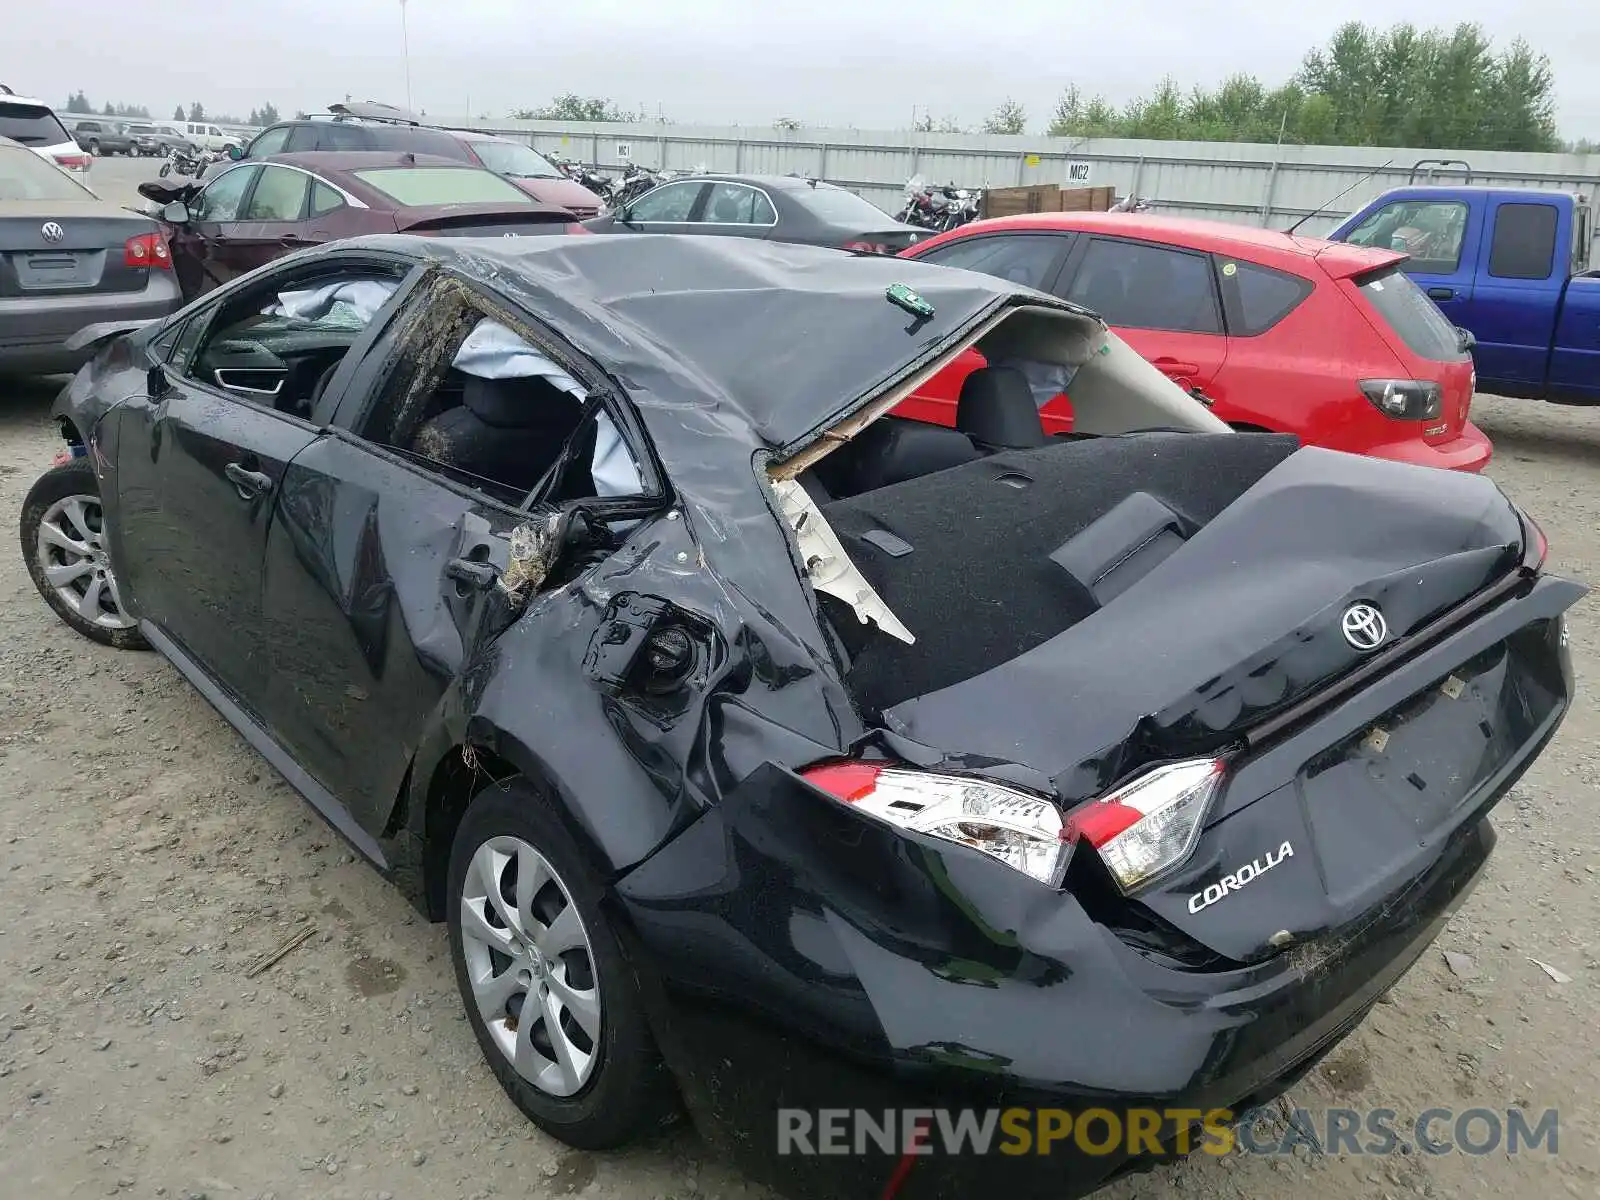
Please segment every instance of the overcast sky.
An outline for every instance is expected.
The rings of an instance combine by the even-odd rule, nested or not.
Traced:
[[[761,124],[789,115],[809,124],[901,129],[914,108],[973,124],[1008,93],[1028,107],[1031,132],[1042,129],[1055,98],[1068,82],[1121,103],[1172,74],[1182,85],[1211,84],[1240,69],[1276,84],[1347,18],[1387,26],[1402,10],[1381,0],[1346,0],[1335,6],[1268,0],[1206,4],[1175,0],[1118,0],[1100,5],[1061,0],[814,0],[782,5],[743,0],[674,0],[670,5],[597,0],[555,4],[532,0],[408,0],[412,106],[437,117],[505,113],[567,91],[603,96],[684,122]],[[320,109],[343,96],[406,103],[400,0],[51,0],[7,0],[0,49],[0,83],[58,104],[81,87],[98,106],[109,100],[146,104],[160,118],[181,101],[241,115],[269,100],[283,113]],[[1567,137],[1600,137],[1600,7],[1583,0],[1411,0],[1404,15],[1421,26],[1477,20],[1499,45],[1519,35],[1550,56],[1557,78],[1560,129]]]

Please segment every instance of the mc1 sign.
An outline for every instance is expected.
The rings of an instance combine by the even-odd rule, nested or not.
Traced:
[[[1091,163],[1082,161],[1068,161],[1066,182],[1073,185],[1089,185],[1091,178]]]

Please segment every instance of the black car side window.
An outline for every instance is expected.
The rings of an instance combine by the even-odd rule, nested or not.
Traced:
[[[316,123],[306,122],[292,127],[289,135],[286,150],[291,153],[297,153],[316,150],[318,146],[318,131]]]
[[[345,356],[397,290],[402,276],[370,267],[352,265],[341,268],[274,276],[230,294],[219,306],[190,318],[197,331],[195,351],[182,361],[176,353],[169,367],[201,386],[222,391],[246,402],[307,419]]]
[[[1046,286],[1063,249],[1067,246],[1069,239],[1059,234],[1012,234],[974,237],[955,241],[918,256],[922,260],[944,266],[975,271],[1038,289]]]
[[[422,301],[377,341],[367,359],[393,363],[374,384],[364,412],[347,417],[355,435],[414,461],[426,471],[508,507],[521,509],[536,496],[543,502],[642,495],[646,490],[635,452],[591,386],[561,361],[575,351],[550,349],[544,334],[506,324],[454,293]]]
[[[310,205],[308,216],[313,217],[322,216],[345,205],[345,200],[339,191],[330,185],[318,179],[313,179]]]
[[[1223,332],[1211,262],[1205,255],[1137,242],[1097,238],[1091,240],[1065,297],[1098,313],[1108,324],[1127,328],[1215,334]]]
[[[1256,336],[1273,327],[1310,295],[1314,286],[1311,282],[1297,275],[1234,259],[1219,258],[1224,297],[1228,308],[1229,333],[1236,336]]]
[[[631,223],[668,223],[688,221],[696,199],[704,186],[702,181],[667,184],[648,193],[630,206],[628,216]]]

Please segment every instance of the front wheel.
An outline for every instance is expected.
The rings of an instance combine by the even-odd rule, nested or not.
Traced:
[[[38,479],[25,497],[20,524],[21,545],[28,573],[44,600],[70,628],[98,643],[120,649],[147,649],[133,617],[124,609],[105,541],[104,519],[98,482],[88,458],[77,458],[53,468]]]
[[[169,159],[164,161],[159,169],[159,176],[164,178],[170,176],[173,166],[173,160]]]
[[[450,860],[447,920],[451,954],[468,1019],[493,1073],[515,1104],[542,1129],[571,1146],[592,1150],[610,1149],[667,1124],[676,1113],[675,1093],[648,1028],[637,983],[601,903],[603,885],[541,790],[519,780],[487,788],[472,801],[455,834]]]

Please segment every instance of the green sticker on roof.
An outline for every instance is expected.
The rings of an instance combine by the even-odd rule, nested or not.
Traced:
[[[935,307],[907,285],[897,283],[889,286],[886,290],[886,297],[891,303],[920,318],[931,318],[935,312]]]

